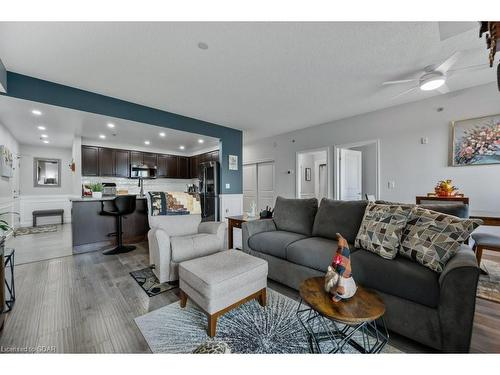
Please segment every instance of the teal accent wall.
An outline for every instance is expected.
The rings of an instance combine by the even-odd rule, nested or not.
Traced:
[[[79,89],[7,71],[7,79],[9,87],[7,94],[1,94],[11,97],[103,115],[179,130],[219,138],[220,140],[221,186],[221,194],[242,194],[242,131],[153,108]],[[239,167],[237,171],[229,170],[228,165],[229,155],[238,155]],[[230,188],[226,190],[225,185],[230,183]]]

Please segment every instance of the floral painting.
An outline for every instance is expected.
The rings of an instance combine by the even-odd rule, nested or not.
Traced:
[[[453,166],[460,166],[494,164],[500,164],[500,114],[499,115],[491,116],[453,122]]]

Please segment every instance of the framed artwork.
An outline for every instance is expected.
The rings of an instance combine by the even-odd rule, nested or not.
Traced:
[[[236,155],[229,155],[229,170],[238,170],[238,156]]]
[[[305,180],[307,181],[311,181],[311,168],[305,168]]]
[[[13,170],[14,156],[10,150],[5,146],[1,145],[3,146],[0,146],[0,174],[2,177],[11,178],[13,175]]]
[[[452,122],[452,151],[451,160],[453,166],[465,166],[495,164],[500,164],[500,115],[495,115]]]

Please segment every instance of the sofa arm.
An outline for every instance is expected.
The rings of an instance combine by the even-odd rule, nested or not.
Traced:
[[[438,309],[441,328],[442,349],[446,352],[469,352],[475,308],[477,284],[480,272],[474,253],[470,247],[466,245],[462,245],[458,252],[446,265],[439,278],[440,290],[440,301]]]
[[[150,265],[154,265],[153,271],[158,278],[160,283],[172,281],[170,278],[171,247],[170,241],[170,237],[163,229],[153,228],[148,233],[148,238],[150,261]]]
[[[273,219],[261,219],[259,220],[255,220],[246,222],[242,224],[242,245],[244,251],[250,250],[248,243],[249,238],[254,235],[258,233],[272,231],[276,231],[276,226]]]
[[[220,242],[220,250],[224,249],[224,241],[225,237],[226,225],[224,222],[201,222],[198,227],[198,233],[215,234],[218,238]]]

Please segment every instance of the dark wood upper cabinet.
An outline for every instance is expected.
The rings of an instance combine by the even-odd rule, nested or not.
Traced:
[[[103,148],[99,148],[98,156],[99,164],[99,176],[114,176],[115,172],[115,150],[111,149]]]
[[[88,146],[82,146],[82,176],[99,176],[98,159],[98,147]]]
[[[143,164],[143,153],[138,151],[130,151],[130,164],[133,165],[139,165]]]
[[[210,160],[213,161],[219,162],[219,151],[217,150],[210,152]]]
[[[157,166],[157,154],[149,153],[143,153],[143,162],[145,165],[152,166]]]
[[[190,157],[190,178],[198,178],[199,160],[199,158],[197,154],[196,156],[194,156]]]
[[[158,156],[157,154],[157,165],[158,169],[157,172],[157,176],[161,178],[162,177],[166,177],[167,175],[167,159],[168,159],[167,155],[163,155],[159,154]]]
[[[188,179],[190,177],[189,174],[189,157],[179,156],[178,159],[178,178],[184,179]]]
[[[130,166],[129,155],[129,151],[125,150],[115,150],[115,176],[118,177],[129,177],[130,175],[130,171],[129,164]]]
[[[178,156],[174,155],[165,155],[166,157],[166,169],[167,169],[166,173],[166,177],[171,178],[178,178],[179,176],[178,161]]]

